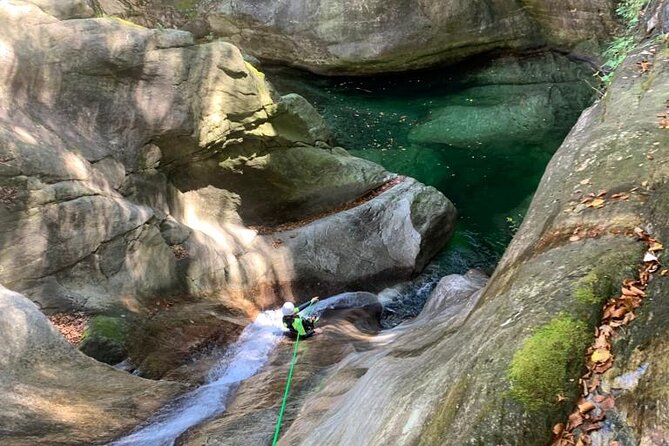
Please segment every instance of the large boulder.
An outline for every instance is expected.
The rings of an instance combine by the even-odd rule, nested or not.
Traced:
[[[606,0],[571,2],[568,7],[556,0],[485,0],[465,1],[457,0],[439,1],[425,0],[417,1],[357,0],[344,3],[332,0],[276,2],[264,0],[219,0],[201,5],[202,17],[206,19],[213,34],[224,37],[258,58],[291,64],[322,73],[354,74],[401,71],[425,67],[444,62],[455,62],[470,56],[496,50],[535,48],[547,44],[570,49],[584,41],[606,39],[614,28],[614,2]]]
[[[271,234],[277,225],[317,219],[385,185],[395,177],[376,164],[350,156],[345,150],[329,146],[330,135],[320,115],[298,95],[276,96],[260,71],[245,61],[237,48],[221,41],[197,46],[191,33],[174,30],[150,30],[116,18],[98,18],[79,1],[26,3],[18,0],[0,5],[0,34],[3,63],[0,72],[0,228],[0,282],[29,296],[46,311],[79,309],[116,316],[118,311],[139,311],[150,306],[153,298],[168,295],[224,296],[251,315],[246,296],[251,294],[260,308],[284,298],[301,298],[318,284],[324,290],[342,290],[363,283],[374,289],[367,279],[389,277],[392,270],[405,278],[417,270],[447,240],[453,221],[453,206],[439,193],[411,181],[375,199],[400,204],[395,192],[403,190],[411,206],[402,204],[402,215],[412,224],[395,243],[408,251],[387,261],[371,262],[358,260],[357,247],[344,244],[328,252],[328,262],[333,265],[345,259],[353,269],[341,276],[323,275],[319,262],[302,259],[303,246],[278,245]],[[388,255],[389,242],[373,235],[397,227],[397,215],[377,212],[370,224],[361,226],[355,237],[368,240],[369,253]],[[345,220],[328,217],[316,232],[306,227],[290,238],[318,247],[327,245],[329,231],[341,231]],[[431,212],[421,202],[439,203]]]
[[[163,404],[184,389],[175,383],[145,380],[114,369],[85,356],[69,344],[55,329],[34,303],[23,296],[0,286],[0,335],[3,341],[0,346],[0,435],[4,446],[87,444],[103,444],[146,419]]]

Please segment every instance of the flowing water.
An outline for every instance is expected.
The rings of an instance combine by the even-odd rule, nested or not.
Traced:
[[[527,79],[527,84],[515,84],[503,69],[493,73],[454,69],[369,78],[324,78],[286,69],[268,70],[269,78],[281,93],[298,92],[314,104],[331,127],[335,141],[357,156],[377,162],[391,171],[410,176],[441,191],[453,201],[459,212],[459,220],[453,240],[413,283],[401,285],[385,293],[386,313],[384,325],[389,327],[417,314],[439,279],[448,273],[462,273],[470,268],[477,267],[491,272],[519,224],[551,156],[590,99],[590,95],[581,83],[559,72],[569,64],[551,61],[549,78],[555,80],[554,86],[530,64],[520,65],[520,78]],[[109,446],[170,446],[186,430],[224,412],[228,401],[241,382],[256,374],[267,361],[271,352],[283,336],[280,311],[265,311],[247,328],[210,373],[205,385],[179,398],[129,435],[114,442]],[[324,300],[312,309],[315,314],[327,307],[365,305],[365,293],[347,293]],[[542,114],[542,107],[551,107],[550,113]]]
[[[227,403],[242,382],[259,372],[269,359],[270,354],[283,337],[284,331],[281,310],[269,310],[259,314],[254,322],[244,329],[238,340],[228,349],[216,366],[210,371],[206,384],[178,398],[128,435],[107,445],[110,446],[173,446],[177,438],[190,428],[225,412]],[[324,309],[359,307],[376,301],[375,297],[368,293],[344,293],[323,300],[308,308],[303,313],[313,316],[319,316]]]
[[[127,436],[111,443],[109,446],[172,446],[177,438],[188,429],[225,411],[227,402],[241,382],[256,374],[267,361],[271,352],[283,336],[282,316],[279,310],[261,312],[254,322],[245,329],[236,343],[232,345],[216,367],[210,371],[206,384],[178,398],[143,425]]]

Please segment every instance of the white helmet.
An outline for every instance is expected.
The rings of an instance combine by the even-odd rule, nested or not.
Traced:
[[[287,316],[288,315],[292,315],[294,312],[295,307],[293,303],[289,302],[285,302],[282,307],[282,314]]]

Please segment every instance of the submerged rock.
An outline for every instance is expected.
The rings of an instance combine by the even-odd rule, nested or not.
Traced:
[[[588,74],[584,65],[570,61],[567,57],[551,53],[521,58],[506,58],[498,59],[465,80],[465,84],[475,85],[449,97],[446,101],[437,101],[427,122],[417,125],[409,134],[409,141],[420,144],[438,144],[485,151],[488,146],[504,141],[509,145],[540,143],[546,140],[548,135],[567,133],[579,114],[592,100],[594,91],[587,81]]]

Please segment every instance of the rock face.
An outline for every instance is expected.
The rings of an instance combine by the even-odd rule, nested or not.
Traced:
[[[244,61],[237,47],[221,42],[195,46],[191,33],[173,30],[150,30],[116,18],[98,18],[87,2],[42,0],[34,3],[11,0],[0,5],[0,284],[21,292],[46,312],[81,310],[91,316],[81,349],[104,362],[116,363],[128,353],[152,377],[189,375],[174,368],[190,354],[213,342],[221,346],[232,339],[250,315],[283,299],[305,299],[305,293],[332,293],[353,286],[372,288],[413,275],[446,242],[454,224],[455,208],[443,195],[410,179],[401,180],[375,164],[351,156],[343,149],[329,146],[329,134],[322,119],[299,95],[276,96],[259,71]],[[3,341],[1,433],[10,444],[97,444],[137,424],[181,387],[144,381],[98,364],[70,348],[26,298],[2,291],[0,328]]]
[[[339,2],[333,0],[274,2],[266,0],[220,0],[206,4],[201,8],[212,32],[228,39],[258,58],[291,64],[322,73],[356,74],[417,69],[438,63],[459,61],[469,56],[502,49],[524,49],[547,45],[571,48],[587,39],[605,39],[614,28],[614,2],[606,0],[570,2],[568,8],[563,2],[552,0],[482,0],[469,1],[453,0],[444,1],[422,0],[417,2],[376,0]]]
[[[410,276],[448,238],[454,217],[453,206],[435,190],[407,180],[399,189],[376,196],[364,217],[349,211],[350,218],[368,222],[348,236],[352,242],[402,225],[406,250],[393,252],[386,235],[366,245],[373,252],[393,255],[383,262],[364,262],[357,246],[327,247],[326,233],[337,225],[355,223],[336,215],[289,234],[285,240],[266,227],[261,235],[252,225],[271,226],[295,221],[336,208],[363,195],[394,177],[379,166],[350,156],[343,149],[328,146],[329,134],[320,115],[300,96],[274,97],[262,74],[244,61],[235,46],[221,42],[195,46],[190,32],[149,30],[117,19],[93,19],[94,11],[83,4],[39,4],[10,2],[0,8],[3,67],[0,72],[2,105],[0,112],[0,185],[3,200],[0,209],[0,283],[25,293],[47,310],[85,309],[100,312],[141,308],[157,295],[175,294],[208,295],[218,292],[241,295],[253,289],[257,305],[266,305],[279,297],[302,299],[306,284],[337,292],[373,277]],[[348,273],[333,277],[341,271],[339,255],[346,257]],[[403,214],[382,213],[383,204]],[[320,254],[328,267],[312,260]],[[397,196],[400,190],[411,200]]]
[[[669,54],[665,43],[652,38],[634,49],[617,72],[607,94],[583,115],[551,162],[522,225],[486,288],[471,294],[481,282],[470,277],[468,286],[463,278],[447,278],[439,287],[447,296],[427,303],[425,314],[378,337],[344,359],[315,384],[292,412],[280,444],[459,445],[501,444],[530,446],[550,443],[552,425],[565,420],[580,392],[577,383],[584,369],[584,350],[594,339],[594,328],[600,321],[603,301],[620,294],[621,281],[636,274],[646,246],[632,235],[635,227],[641,227],[663,242],[669,239],[669,227],[666,217],[669,207],[669,172],[663,160],[669,156],[669,133],[658,122],[667,111],[666,92],[669,86]],[[593,434],[594,444],[663,445],[669,437],[667,417],[667,325],[669,281],[658,275],[649,283],[648,298],[636,313],[638,318],[617,336],[613,347],[614,367],[602,377],[601,389],[616,389],[615,407],[608,411],[604,429]],[[210,427],[183,444],[202,444],[206,438],[226,438],[227,427]],[[605,206],[582,206],[581,197],[601,191]],[[642,74],[636,63],[647,57],[653,68]],[[628,199],[615,198],[616,193],[630,194]],[[559,403],[558,394],[568,401]]]
[[[145,380],[114,369],[85,356],[67,343],[35,305],[25,297],[0,286],[0,335],[3,341],[0,346],[0,435],[3,445],[10,446],[84,444],[103,444],[142,421],[182,389],[178,384]]]
[[[419,420],[426,416],[439,398],[439,392],[418,384],[426,381],[424,358],[405,357],[409,345],[429,346],[446,333],[457,328],[475,306],[487,277],[473,270],[464,276],[454,275],[443,278],[429,299],[425,308],[416,320],[385,331],[376,338],[375,324],[369,313],[370,304],[362,309],[324,313],[323,334],[307,341],[299,357],[280,443],[286,445],[301,444],[402,444],[402,432],[407,428],[406,419]],[[233,445],[242,443],[245,435],[255,444],[271,443],[274,422],[277,418],[285,372],[285,364],[290,358],[289,346],[281,346],[267,370],[242,385],[228,412],[218,420],[203,424],[181,439],[180,445],[216,444]],[[435,388],[439,388],[442,376],[432,376]],[[360,295],[350,301],[357,304],[364,302]],[[331,416],[346,418],[333,424]],[[441,358],[433,352],[433,365]],[[381,424],[386,431],[379,435],[378,429]]]

